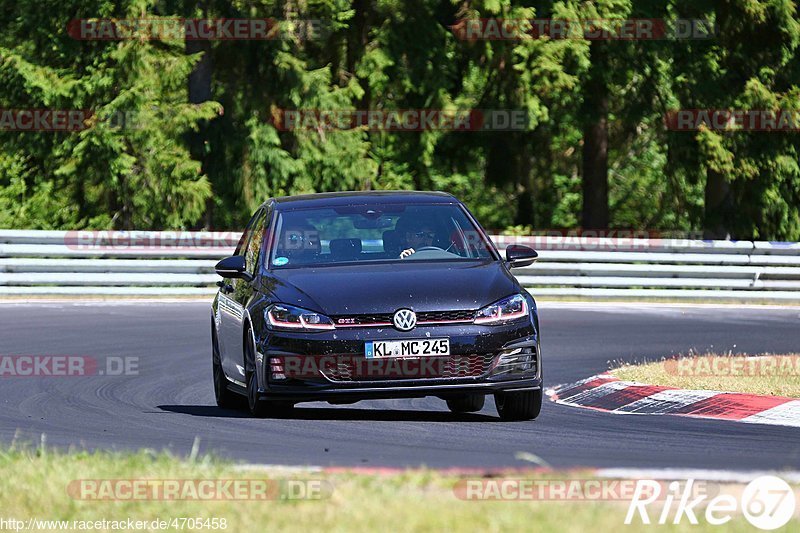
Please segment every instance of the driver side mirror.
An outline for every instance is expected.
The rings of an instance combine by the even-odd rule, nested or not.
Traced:
[[[512,244],[506,248],[506,258],[511,268],[528,266],[534,263],[538,257],[538,253],[530,247],[522,245]]]
[[[217,274],[224,278],[236,278],[243,279],[248,282],[253,281],[253,276],[246,271],[246,264],[244,256],[237,255],[224,258],[216,264],[215,269]]]

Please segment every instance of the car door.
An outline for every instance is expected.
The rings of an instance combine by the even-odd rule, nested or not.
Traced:
[[[225,357],[222,362],[223,369],[230,378],[245,383],[245,376],[243,362],[243,344],[245,313],[245,309],[253,294],[256,280],[249,282],[243,279],[233,279],[230,283],[229,293],[225,295],[225,306],[226,310],[223,327],[225,340]],[[260,253],[270,209],[261,208],[254,216],[248,226],[247,235],[239,254],[245,256],[246,271],[254,278],[258,277]]]

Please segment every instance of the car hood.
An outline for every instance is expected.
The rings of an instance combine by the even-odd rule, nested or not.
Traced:
[[[443,310],[473,310],[520,291],[519,286],[500,261],[482,262],[471,261],[467,262],[440,262],[343,265],[273,271],[263,278],[263,289],[276,300],[332,315],[391,313],[400,308],[410,308],[417,312]]]

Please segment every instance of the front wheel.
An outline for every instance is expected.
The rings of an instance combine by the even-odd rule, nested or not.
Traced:
[[[252,415],[261,418],[265,417],[269,414],[267,402],[259,398],[257,379],[255,372],[247,372],[247,397],[249,410]]]
[[[538,417],[541,410],[543,395],[542,389],[527,391],[499,393],[494,394],[497,411],[501,419],[505,421],[511,421],[532,420]]]

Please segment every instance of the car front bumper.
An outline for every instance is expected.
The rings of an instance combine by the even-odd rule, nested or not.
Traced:
[[[468,393],[488,394],[492,393],[542,389],[541,356],[538,337],[532,321],[521,321],[500,325],[453,324],[446,325],[420,326],[409,332],[401,332],[389,327],[377,328],[343,328],[325,332],[305,333],[268,331],[259,341],[256,364],[262,398],[268,400],[312,401],[319,400],[344,403],[364,399],[401,398],[432,396],[446,397]],[[423,358],[388,358],[366,360],[364,344],[368,341],[424,339],[448,338],[450,342],[450,356],[432,357],[437,364]],[[303,365],[304,372],[292,374],[288,371],[290,364]],[[432,373],[419,370],[427,366],[436,370]],[[276,368],[284,370],[283,378]],[[367,368],[366,373],[356,371]],[[389,372],[389,368],[401,370]]]

